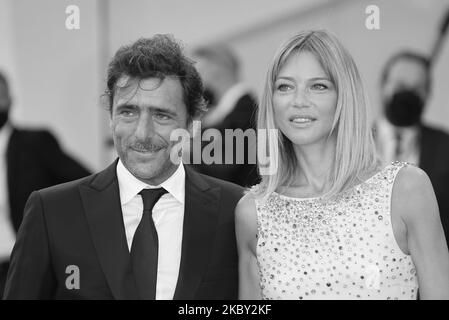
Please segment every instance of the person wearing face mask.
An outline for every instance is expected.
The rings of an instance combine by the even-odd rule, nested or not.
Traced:
[[[425,107],[431,92],[431,77],[430,60],[426,57],[414,52],[405,51],[400,52],[389,59],[384,68],[381,78],[381,87],[383,107],[383,117],[376,122],[374,130],[378,150],[382,159],[387,163],[398,160],[415,164],[425,171],[428,175],[435,191],[440,211],[440,215],[447,239],[449,239],[449,135],[442,130],[424,124],[422,118]]]
[[[239,63],[235,55],[226,45],[213,45],[196,48],[192,54],[205,86],[204,95],[208,105],[208,111],[202,119],[202,129],[216,128],[225,138],[225,129],[235,130],[239,129],[246,130],[255,128],[254,117],[257,104],[250,87],[239,79]],[[226,148],[222,145],[222,163],[203,164],[194,166],[201,173],[232,182],[245,187],[255,184],[259,179],[255,163],[250,163],[249,151],[253,150],[248,142],[243,146],[244,154],[244,164],[237,164],[235,155],[233,164],[225,164]],[[232,152],[236,155],[237,145]]]
[[[56,184],[80,178],[89,174],[88,170],[61,150],[54,136],[47,131],[39,130],[27,130],[16,128],[9,119],[12,101],[6,77],[0,71],[0,296],[2,295],[9,266],[9,257],[15,242],[16,234],[22,221],[24,207],[28,196],[35,190]]]

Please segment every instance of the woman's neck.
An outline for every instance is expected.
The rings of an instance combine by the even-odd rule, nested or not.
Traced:
[[[294,180],[290,186],[293,188],[297,188],[302,190],[308,194],[325,194],[330,188],[330,181],[329,177],[331,173],[335,157],[335,138],[331,137],[321,142],[309,145],[298,146],[294,146],[295,153],[299,166],[298,172]]]

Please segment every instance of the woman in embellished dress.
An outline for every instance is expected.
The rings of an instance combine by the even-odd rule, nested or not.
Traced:
[[[432,186],[425,172],[412,165],[396,162],[384,168],[379,166],[371,133],[367,101],[359,74],[353,59],[334,36],[324,30],[302,32],[289,40],[279,49],[269,68],[258,114],[258,129],[279,129],[278,137],[268,136],[267,147],[272,163],[278,163],[275,174],[263,176],[262,182],[250,190],[238,204],[236,212],[236,231],[239,253],[240,299],[417,299],[418,287],[421,299],[449,299],[449,255]]]

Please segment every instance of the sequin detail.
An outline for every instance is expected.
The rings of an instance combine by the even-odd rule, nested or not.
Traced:
[[[417,277],[414,265],[410,256],[403,253],[395,240],[390,217],[391,192],[396,175],[402,167],[409,164],[401,162],[394,162],[366,181],[348,190],[331,201],[320,198],[301,199],[288,197],[274,193],[263,204],[256,201],[258,224],[257,256],[262,294],[265,299],[416,299],[418,287]]]

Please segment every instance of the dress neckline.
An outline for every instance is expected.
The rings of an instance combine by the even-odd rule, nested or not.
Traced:
[[[273,193],[282,199],[298,201],[310,201],[319,200],[325,197],[326,194],[318,196],[310,197],[293,197],[284,195],[274,191]],[[364,184],[369,182],[386,170],[388,168],[393,165],[394,165],[395,162],[392,163],[386,166],[370,177],[364,181],[346,190],[345,192],[349,190],[353,190]]]

